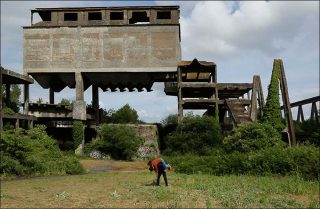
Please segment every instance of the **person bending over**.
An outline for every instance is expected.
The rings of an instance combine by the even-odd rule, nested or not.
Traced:
[[[159,186],[160,186],[160,178],[162,174],[165,182],[165,185],[168,186],[168,182],[166,172],[166,170],[171,170],[171,166],[168,164],[166,164],[164,160],[160,158],[158,158],[148,162],[149,170],[151,171],[155,171],[155,172],[157,175],[157,180],[156,185]]]

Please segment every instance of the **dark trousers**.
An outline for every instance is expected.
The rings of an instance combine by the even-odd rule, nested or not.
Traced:
[[[158,187],[160,184],[160,178],[162,174],[165,182],[165,185],[168,186],[168,182],[165,169],[166,169],[164,164],[161,162],[157,165],[158,172],[157,179],[157,183]]]

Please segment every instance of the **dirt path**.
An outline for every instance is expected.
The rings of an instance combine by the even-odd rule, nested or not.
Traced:
[[[91,172],[101,172],[114,170],[121,171],[136,171],[148,169],[147,168],[146,162],[142,161],[138,161],[130,162],[124,161],[104,160],[97,160],[85,159],[87,160],[82,160],[80,161],[83,166],[83,167]]]

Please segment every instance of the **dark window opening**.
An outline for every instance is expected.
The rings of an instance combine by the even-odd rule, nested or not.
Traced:
[[[102,13],[100,12],[89,12],[88,15],[88,20],[102,20]]]
[[[157,14],[157,19],[171,19],[171,12],[169,11],[158,11]]]
[[[64,13],[64,21],[77,21],[78,19],[78,13]]]
[[[129,24],[144,23],[149,23],[149,17],[147,16],[147,12],[132,12],[132,18],[129,19]]]
[[[48,12],[49,11],[46,11],[42,12],[38,12],[39,16],[41,17],[42,21],[51,21],[51,12],[50,11]]]
[[[110,20],[123,20],[124,18],[124,13],[122,12],[110,12]]]

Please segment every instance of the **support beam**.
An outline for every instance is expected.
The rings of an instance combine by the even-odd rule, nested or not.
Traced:
[[[291,145],[293,146],[296,145],[296,139],[295,134],[294,125],[292,117],[291,108],[289,97],[287,83],[284,68],[283,63],[281,59],[277,60],[274,60],[275,62],[278,61],[280,62],[280,70],[279,75],[281,94],[282,92],[282,97],[284,109],[284,115],[287,120],[289,136],[290,136]]]
[[[76,100],[73,104],[73,119],[80,120],[86,120],[86,105],[84,99],[84,84],[82,75],[80,72],[76,72],[78,73],[75,73],[76,87]]]
[[[317,108],[316,103],[317,102],[313,102],[312,104],[311,111],[311,118],[310,116],[311,119],[316,121],[317,124],[319,124],[319,117]]]
[[[99,120],[100,122],[99,115],[99,90],[98,86],[94,85],[92,85],[92,105],[94,109],[95,113],[95,117],[96,125],[99,125]]]
[[[29,108],[29,84],[24,84],[24,114],[28,114]]]
[[[54,104],[54,91],[51,87],[49,90],[49,104]]]
[[[6,99],[5,103],[6,101],[6,106],[9,107],[10,106],[11,98],[11,94],[10,87],[11,85],[10,84],[6,84]]]
[[[20,127],[20,120],[18,119],[16,119],[15,127],[16,129]]]
[[[253,84],[251,98],[250,116],[250,117],[252,121],[256,121],[257,117],[256,113],[257,111],[257,96],[258,84],[256,76],[254,76],[253,79]]]
[[[3,93],[2,88],[2,82],[3,84],[2,79],[2,69],[0,69],[0,93],[1,91],[0,100],[0,133],[3,129],[3,120],[2,115],[3,111],[2,98],[2,91]]]
[[[180,123],[182,121],[183,115],[182,97],[182,92],[181,88],[182,76],[181,69],[182,68],[178,67],[178,76],[177,80],[178,84],[178,123]]]
[[[305,121],[304,117],[303,108],[302,110],[302,105],[299,105],[298,110],[297,117],[297,121],[300,122],[304,122]]]

